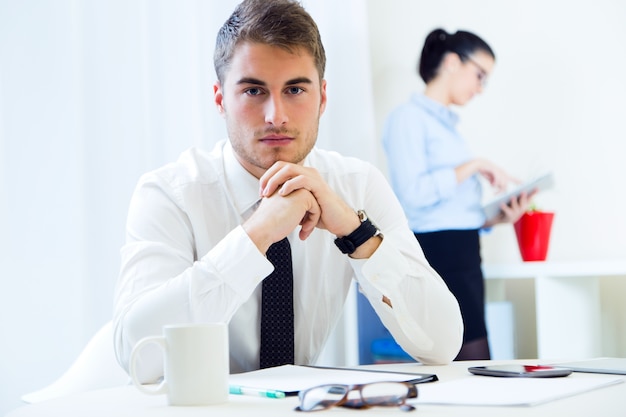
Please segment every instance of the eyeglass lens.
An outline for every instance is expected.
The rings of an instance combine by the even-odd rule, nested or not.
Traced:
[[[488,74],[486,70],[477,62],[469,56],[467,55],[460,55],[463,61],[471,63],[478,71],[477,74],[478,81],[484,86],[486,85]]]
[[[340,402],[348,393],[349,386],[333,385],[325,385],[306,390],[300,393],[300,399],[301,403],[297,410],[300,411],[315,411],[325,409],[333,406]]]

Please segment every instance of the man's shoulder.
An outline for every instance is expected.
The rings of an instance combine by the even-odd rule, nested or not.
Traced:
[[[217,144],[211,151],[209,151],[196,147],[192,147],[187,149],[181,153],[176,161],[167,164],[147,173],[143,175],[144,180],[152,178],[157,178],[173,185],[181,185],[187,183],[208,183],[216,181],[223,176],[223,141]]]

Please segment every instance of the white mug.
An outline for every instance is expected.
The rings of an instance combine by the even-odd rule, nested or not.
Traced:
[[[163,327],[163,335],[143,338],[135,345],[130,358],[130,375],[135,385],[141,391],[148,394],[167,394],[169,405],[183,405],[198,406],[225,403],[228,398],[229,359],[228,338],[228,329],[226,323],[212,323],[208,324],[191,324],[167,325]],[[156,387],[145,386],[140,383],[137,376],[136,367],[137,359],[140,351],[146,344],[155,343],[160,346],[164,354],[164,377],[162,382]]]

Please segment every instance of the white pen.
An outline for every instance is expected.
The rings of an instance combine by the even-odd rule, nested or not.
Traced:
[[[239,395],[252,395],[264,397],[269,398],[285,398],[286,394],[282,391],[263,389],[255,388],[251,387],[237,386],[229,385],[229,393]]]

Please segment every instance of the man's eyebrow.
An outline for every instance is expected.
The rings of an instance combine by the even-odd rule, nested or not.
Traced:
[[[312,84],[312,80],[307,77],[299,77],[295,78],[286,82],[286,85],[303,84]]]
[[[265,82],[251,77],[245,77],[238,80],[237,85],[245,84],[249,84],[265,86],[266,84]]]
[[[238,85],[245,84],[249,84],[263,86],[268,85],[264,81],[251,77],[242,77],[237,83]],[[307,77],[297,77],[286,82],[285,85],[306,84],[312,84],[312,80]]]

